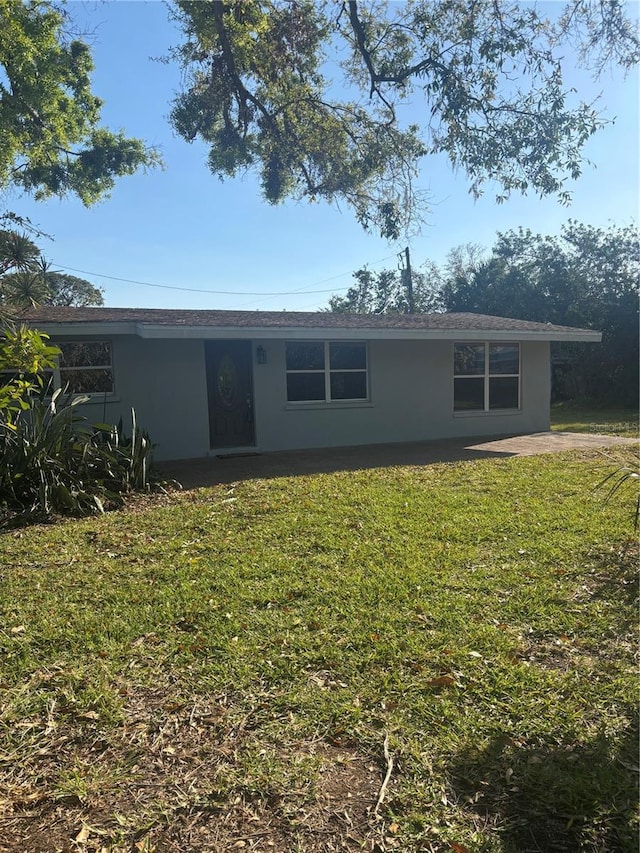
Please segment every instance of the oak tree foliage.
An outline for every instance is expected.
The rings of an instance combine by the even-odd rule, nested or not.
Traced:
[[[421,222],[428,200],[416,190],[415,180],[426,156],[445,154],[454,168],[466,172],[472,194],[481,195],[487,183],[497,188],[499,202],[515,191],[557,196],[568,202],[567,181],[580,175],[584,142],[604,123],[593,104],[581,103],[563,80],[563,56],[568,52],[597,74],[612,62],[630,69],[638,60],[638,34],[619,0],[571,0],[565,4],[524,4],[510,0],[413,0],[398,2],[353,0],[175,0],[174,11],[186,39],[174,52],[183,69],[184,88],[174,101],[171,120],[180,137],[207,143],[210,170],[222,179],[251,169],[259,172],[264,198],[274,204],[288,197],[349,204],[361,224],[393,240]]]
[[[68,37],[66,31],[67,18],[63,5],[47,0],[0,0],[0,189],[22,191],[39,199],[75,193],[87,206],[108,195],[118,177],[132,174],[139,169],[160,164],[158,153],[138,139],[126,137],[123,132],[113,132],[100,124],[102,101],[91,92],[92,59],[89,47],[79,39]]]

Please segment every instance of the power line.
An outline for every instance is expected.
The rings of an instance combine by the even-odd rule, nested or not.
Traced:
[[[304,295],[307,293],[311,295],[316,292],[322,293],[323,291],[311,291],[305,289],[308,287],[312,287],[316,285],[352,274],[352,270],[333,277],[304,287],[294,291],[286,295]],[[257,302],[253,300],[249,303],[242,303],[239,308],[247,307],[247,305],[260,305],[265,303],[278,296],[278,294],[272,295],[268,294],[260,294],[265,297]],[[394,254],[378,259],[367,264],[374,266],[397,256]],[[335,288],[330,291],[324,291],[333,293],[347,291],[351,285],[347,287]]]
[[[160,289],[209,294],[218,295],[247,296],[260,296],[267,295],[278,296],[291,295],[298,291],[276,292],[259,292],[215,290],[165,285],[138,280],[134,280],[71,267],[63,264],[56,263],[55,266],[61,266],[65,269],[96,277],[142,286],[151,287]],[[331,288],[326,290],[308,291],[311,293],[323,293],[332,292]],[[334,279],[327,279],[324,281],[329,281]],[[333,278],[340,278],[340,275]]]
[[[351,273],[345,272],[292,291],[273,292],[263,291],[258,292],[215,290],[184,287],[165,285],[138,280],[134,280],[76,268],[59,263],[53,262],[55,266],[59,266],[70,271],[105,279],[142,286],[168,290],[216,295],[271,297],[298,295],[302,293],[311,295],[316,294],[330,293],[348,289],[348,287],[317,290],[306,290],[307,287],[311,287],[341,278]],[[393,256],[392,255],[372,263],[379,263]]]

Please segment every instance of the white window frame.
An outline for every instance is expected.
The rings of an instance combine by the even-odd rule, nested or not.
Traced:
[[[522,378],[522,348],[519,341],[462,341],[454,341],[452,353],[453,359],[453,412],[457,416],[480,414],[497,414],[509,412],[519,412],[521,408]],[[455,383],[457,379],[484,379],[484,408],[472,409],[455,409]],[[490,380],[497,378],[516,378],[518,382],[518,398],[516,407],[500,408],[490,408]],[[484,346],[484,374],[456,374],[455,369],[455,352],[456,346]],[[511,347],[517,347],[518,353],[518,373],[490,373],[490,346]]]
[[[364,404],[370,401],[369,386],[369,357],[367,341],[357,340],[291,340],[285,342],[285,368],[286,378],[290,375],[315,373],[324,375],[324,384],[325,394],[324,399],[300,400],[288,400],[288,393],[285,388],[287,406],[300,407],[329,405],[336,407],[341,405]],[[324,368],[292,370],[286,367],[286,350],[289,345],[299,346],[306,344],[323,344]],[[365,373],[365,397],[339,398],[333,399],[331,395],[331,377],[332,373]],[[365,355],[365,368],[338,368],[332,369],[330,365],[330,346],[335,345],[354,345],[363,346]]]

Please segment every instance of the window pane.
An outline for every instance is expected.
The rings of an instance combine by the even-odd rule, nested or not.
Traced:
[[[107,366],[111,366],[111,344],[107,341],[89,341],[85,342],[64,342],[58,345],[60,350],[59,362],[61,367]]]
[[[518,377],[503,378],[490,378],[489,385],[490,409],[518,409],[518,399],[519,381]]]
[[[113,390],[113,378],[111,369],[96,369],[92,370],[72,369],[61,370],[60,377],[62,389],[72,393],[111,393]]]
[[[366,346],[364,342],[361,343],[330,343],[330,365],[331,369],[366,369]]]
[[[320,342],[305,343],[286,343],[286,370],[324,370],[324,344]]]
[[[366,372],[338,372],[331,372],[330,378],[331,394],[331,400],[344,400],[367,399],[367,391]]]
[[[519,345],[508,345],[504,346],[496,345],[490,345],[490,353],[489,357],[490,367],[490,375],[501,374],[519,374]]]
[[[302,401],[325,401],[325,375],[323,371],[322,373],[291,373],[287,374],[287,399],[289,402]]]
[[[73,394],[110,394],[113,390],[113,375],[111,370],[60,370],[60,382],[63,391]]]
[[[484,375],[485,353],[485,349],[484,344],[455,344],[454,351],[454,375]]]
[[[484,410],[484,378],[458,378],[454,380],[454,411],[477,410]]]

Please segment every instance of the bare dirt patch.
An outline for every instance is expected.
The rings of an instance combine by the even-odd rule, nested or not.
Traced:
[[[260,732],[253,711],[239,714],[227,696],[175,698],[175,693],[142,687],[124,689],[121,724],[102,728],[99,720],[46,717],[32,720],[30,747],[22,750],[22,761],[0,764],[0,852],[7,853],[174,853],[241,850],[286,853],[297,850],[314,851],[388,850],[396,845],[375,808],[385,768],[352,748],[315,740],[278,739]]]

